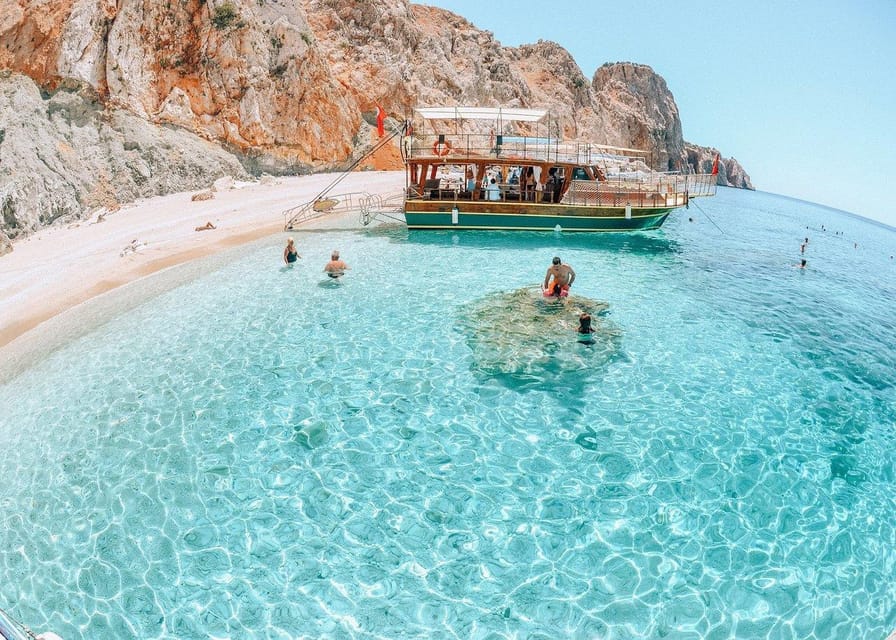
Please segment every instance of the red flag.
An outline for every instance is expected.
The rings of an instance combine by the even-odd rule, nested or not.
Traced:
[[[712,167],[711,175],[718,175],[719,163],[719,154],[717,154],[714,159]]]
[[[384,121],[386,117],[386,113],[378,103],[377,106],[377,116],[376,114],[377,129],[379,137],[384,137]]]

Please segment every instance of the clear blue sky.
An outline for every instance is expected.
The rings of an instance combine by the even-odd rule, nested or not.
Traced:
[[[757,3],[636,1],[570,0],[535,1],[529,0],[432,0],[422,3],[438,6],[464,16],[476,26],[489,31],[506,47],[552,39],[569,50],[588,79],[605,62],[629,61],[649,65],[666,80],[678,106],[686,141],[718,148],[724,156],[738,159],[757,189],[787,195],[835,207],[896,226],[896,178],[892,177],[896,154],[896,0],[826,0],[797,2],[761,0]]]

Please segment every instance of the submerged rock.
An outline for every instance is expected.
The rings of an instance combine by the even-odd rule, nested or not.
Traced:
[[[571,296],[565,299],[544,298],[538,287],[527,287],[502,294],[494,294],[470,303],[461,309],[458,323],[472,350],[476,370],[485,375],[518,384],[549,382],[555,385],[557,378],[570,374],[582,378],[599,369],[619,353],[621,342],[621,331],[606,317],[609,304],[580,296]],[[589,344],[579,343],[577,331],[579,314],[585,311],[592,316],[593,342]]]
[[[326,424],[322,422],[313,422],[315,423],[304,424],[300,427],[296,427],[295,432],[295,440],[303,447],[310,450],[317,448],[325,444],[329,438],[328,429]]]

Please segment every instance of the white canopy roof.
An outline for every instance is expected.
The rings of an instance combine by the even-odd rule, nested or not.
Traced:
[[[547,112],[543,110],[516,108],[488,107],[469,107],[458,106],[454,107],[439,107],[417,108],[415,111],[426,120],[437,119],[467,119],[513,121],[537,122],[543,118]]]

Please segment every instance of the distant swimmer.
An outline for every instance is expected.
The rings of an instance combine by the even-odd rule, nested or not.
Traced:
[[[806,246],[806,244],[804,243],[800,245],[800,253],[803,254],[804,254]]]
[[[805,259],[801,259],[800,263],[796,264],[793,265],[793,266],[801,269],[805,269],[807,265],[807,260]]]
[[[215,224],[214,226],[211,221],[209,221],[204,225],[195,227],[195,231],[199,231],[216,229],[216,228]]]
[[[554,257],[551,265],[547,270],[542,288],[544,295],[548,297],[567,297],[569,290],[575,279],[576,275],[573,269],[568,265],[561,263],[560,257]]]
[[[340,278],[350,267],[343,261],[340,258],[339,252],[334,250],[331,255],[331,259],[324,268],[324,270],[330,278]]]
[[[294,240],[291,236],[287,241],[287,244],[284,250],[283,255],[283,260],[287,265],[291,265],[297,261],[301,257],[298,253],[294,245]]]
[[[579,319],[580,324],[577,330],[577,341],[585,343],[593,343],[594,341],[593,335],[596,330],[591,326],[592,318],[589,313],[584,312],[580,314]]]

